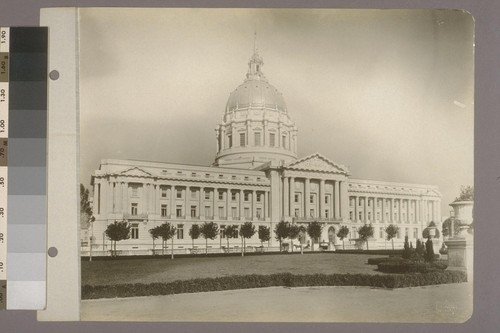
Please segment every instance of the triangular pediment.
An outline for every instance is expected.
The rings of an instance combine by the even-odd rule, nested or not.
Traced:
[[[151,177],[152,175],[152,174],[138,167],[132,167],[120,172],[120,175],[136,177]]]
[[[308,171],[315,171],[333,173],[349,175],[349,171],[347,167],[343,165],[334,162],[325,157],[318,153],[316,153],[303,158],[292,162],[285,166],[286,169]]]

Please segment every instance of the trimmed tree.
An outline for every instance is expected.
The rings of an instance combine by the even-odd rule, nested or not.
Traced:
[[[259,238],[261,242],[262,248],[263,246],[263,242],[269,242],[270,238],[270,228],[265,226],[259,226],[258,233]]]
[[[112,241],[112,248],[111,253],[112,257],[117,256],[116,247],[116,243],[119,241],[131,238],[130,237],[130,230],[131,226],[129,225],[127,221],[124,220],[119,222],[116,220],[113,224],[109,224],[105,232],[106,236]]]
[[[369,238],[373,237],[374,231],[374,229],[371,224],[367,225],[366,224],[364,225],[358,229],[359,238],[364,242],[366,242],[367,246],[367,250],[369,250],[368,241]]]
[[[385,229],[386,235],[386,239],[392,243],[392,250],[394,250],[394,244],[393,240],[397,235],[399,231],[399,227],[393,224],[389,224]]]
[[[289,235],[289,225],[287,222],[281,221],[276,225],[274,231],[276,239],[279,241],[280,248],[280,252],[282,252],[282,240],[287,238]]]
[[[322,224],[316,221],[312,221],[314,222],[309,223],[307,227],[307,232],[311,239],[311,251],[314,251],[314,241],[315,239],[319,239],[319,237],[321,237],[322,230],[323,228]]]
[[[291,245],[292,251],[293,253],[293,240],[297,238],[299,235],[301,230],[300,229],[298,225],[291,225],[289,229],[289,237],[291,241]]]
[[[341,226],[338,232],[337,231],[337,236],[342,242],[343,246],[343,250],[345,249],[344,244],[344,239],[348,236],[349,232],[349,228],[346,226]]]
[[[201,235],[205,238],[206,242],[206,254],[208,254],[208,239],[212,240],[216,238],[218,234],[219,230],[217,224],[213,222],[204,222],[201,227],[200,230]]]
[[[176,232],[176,228],[168,222],[164,222],[163,224],[159,226],[159,234],[162,239],[162,253],[164,253],[164,245],[166,241],[171,240],[171,259],[174,259],[174,236]]]
[[[410,259],[411,257],[410,244],[409,246],[408,236],[405,236],[404,243],[404,247],[402,255],[402,258],[406,259]]]
[[[229,252],[229,239],[232,238],[237,238],[234,236],[238,234],[238,226],[236,225],[227,225],[225,229],[225,236],[227,240],[227,244],[228,254]]]
[[[422,259],[425,258],[425,247],[423,243],[420,239],[417,239],[416,244],[416,248],[415,250],[416,256],[418,259]]]
[[[193,224],[190,229],[189,232],[189,236],[191,237],[192,241],[192,248],[194,248],[194,240],[199,238],[200,234],[200,226],[196,224]]]
[[[240,235],[242,239],[242,256],[244,256],[246,244],[246,239],[248,239],[252,237],[256,232],[255,227],[252,223],[253,222],[246,222],[241,226],[240,231]]]
[[[153,242],[153,255],[155,255],[155,240],[159,238],[160,237],[159,226],[157,226],[149,230],[149,232],[152,238]]]

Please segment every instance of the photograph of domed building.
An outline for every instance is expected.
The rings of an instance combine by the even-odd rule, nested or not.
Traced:
[[[81,182],[90,192],[94,222],[85,226],[81,233],[81,254],[99,256],[110,255],[112,242],[105,233],[107,226],[117,221],[126,221],[130,226],[130,237],[115,244],[122,255],[151,255],[155,250],[186,254],[201,252],[217,253],[241,251],[242,241],[237,230],[246,222],[270,229],[270,240],[262,242],[257,232],[244,243],[248,251],[280,251],[279,242],[274,231],[279,222],[285,222],[303,228],[296,239],[283,239],[283,250],[292,251],[300,244],[304,250],[378,249],[402,248],[406,236],[414,245],[430,223],[441,231],[441,223],[448,215],[448,203],[461,185],[472,182],[472,137],[470,80],[462,80],[447,63],[448,57],[462,55],[457,61],[468,62],[468,52],[457,53],[445,43],[431,44],[437,33],[430,28],[428,13],[415,13],[412,29],[402,17],[385,13],[363,12],[367,25],[358,26],[355,12],[283,11],[248,11],[239,15],[254,26],[220,35],[221,25],[204,31],[202,26],[212,26],[211,18],[219,15],[214,11],[176,17],[167,11],[163,15],[122,10],[132,20],[141,20],[141,28],[136,26],[130,45],[123,18],[114,11],[87,11],[82,14],[82,46],[99,42],[92,37],[97,30],[101,39],[114,47],[83,47],[81,57]],[[172,242],[154,246],[150,230],[166,222],[177,229]],[[215,239],[190,238],[191,227],[213,221],[220,231]],[[179,24],[190,15],[198,19],[197,24],[177,31],[165,28]],[[453,33],[453,24],[461,25],[461,18],[439,27],[442,41]],[[314,221],[322,226],[320,237],[311,238],[305,230]],[[364,224],[373,226],[373,236],[365,242],[357,232]],[[385,229],[392,224],[399,228],[397,235],[389,241]],[[384,18],[403,29],[397,33],[383,25]],[[230,16],[222,16],[227,26],[237,25]],[[140,70],[127,65],[144,58]],[[341,227],[347,227],[348,234],[341,239],[337,235]],[[146,31],[154,31],[154,37],[141,38]],[[439,250],[442,241],[440,237],[433,244]],[[422,45],[413,41],[415,30]],[[95,19],[108,13],[107,21]],[[377,43],[372,36],[386,36]],[[301,33],[292,33],[300,25]],[[224,232],[229,226],[233,235]],[[124,52],[132,45],[132,53]]]

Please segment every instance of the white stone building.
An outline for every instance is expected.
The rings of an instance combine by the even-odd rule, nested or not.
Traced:
[[[222,231],[227,225],[239,225],[249,220],[257,226],[264,225],[271,228],[271,242],[263,244],[266,249],[278,250],[278,243],[274,238],[274,227],[280,220],[303,225],[315,220],[324,224],[321,239],[310,240],[306,234],[299,239],[303,244],[327,242],[330,250],[343,245],[335,235],[340,226],[346,225],[351,232],[344,244],[349,248],[359,246],[357,229],[364,224],[372,224],[375,230],[374,238],[370,240],[370,249],[391,247],[384,230],[391,223],[400,227],[400,233],[394,241],[401,248],[405,234],[414,243],[431,220],[441,227],[441,196],[436,186],[353,179],[345,166],[334,162],[318,153],[298,159],[298,128],[289,113],[282,94],[268,82],[262,72],[263,61],[256,50],[249,61],[246,80],[230,94],[221,123],[216,128],[217,152],[213,166],[201,166],[143,161],[104,159],[92,176],[94,222],[92,230],[93,254],[98,255],[110,250],[110,242],[104,234],[107,225],[115,221],[127,220],[132,226],[130,239],[118,242],[117,248],[129,254],[151,254],[152,241],[148,230],[167,221],[177,228],[174,246],[175,253],[190,253],[193,246],[188,232],[192,225],[208,221],[215,221]],[[223,231],[217,238],[208,242],[210,252],[220,252],[227,242]],[[246,242],[248,246],[261,246],[257,232],[254,237]],[[231,238],[230,247],[236,251],[242,240]],[[205,249],[205,239],[195,240],[195,248]],[[89,254],[87,248],[82,250],[83,255]]]

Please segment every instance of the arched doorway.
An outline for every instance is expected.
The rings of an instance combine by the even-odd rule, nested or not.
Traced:
[[[329,250],[331,250],[335,248],[335,229],[332,225],[328,230],[328,234]]]

